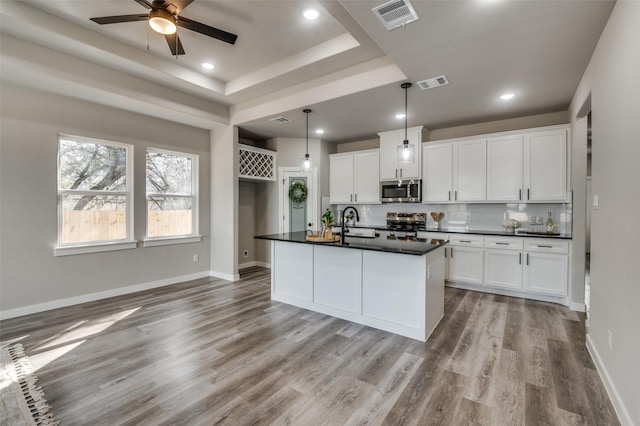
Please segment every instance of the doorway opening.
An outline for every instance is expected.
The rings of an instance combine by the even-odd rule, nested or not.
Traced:
[[[313,230],[317,220],[317,198],[316,194],[317,182],[317,167],[308,172],[302,172],[299,168],[293,167],[279,167],[279,232],[283,233],[302,232],[308,230]],[[303,202],[289,197],[289,191],[292,186],[297,187],[304,186],[306,189],[306,197]]]
[[[592,193],[592,120],[592,114],[590,110],[587,116],[587,157],[586,190],[586,214],[585,245],[585,299],[586,313],[588,318],[590,305],[590,283],[591,237],[591,215],[593,198]]]

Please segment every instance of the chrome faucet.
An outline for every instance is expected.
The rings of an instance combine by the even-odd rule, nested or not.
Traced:
[[[356,208],[352,206],[346,206],[342,212],[341,221],[341,234],[340,238],[341,245],[344,245],[345,241],[345,233],[349,232],[349,231],[347,227],[345,227],[345,212],[350,209],[352,209],[355,213],[357,223],[359,220],[359,214]]]

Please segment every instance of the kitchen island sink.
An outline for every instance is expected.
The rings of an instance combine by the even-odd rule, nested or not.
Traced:
[[[304,232],[297,233],[264,235],[255,238],[271,241],[271,299],[423,341],[427,339],[444,314],[444,247],[447,242],[440,240],[423,240],[417,241],[389,240],[385,238],[347,238],[344,244],[337,243],[319,244],[306,241]]]

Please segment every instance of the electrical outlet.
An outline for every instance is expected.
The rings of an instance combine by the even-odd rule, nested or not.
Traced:
[[[248,250],[244,250],[243,253],[243,257],[247,258],[249,256],[249,252]]]
[[[199,259],[199,255],[198,254],[194,254],[193,257],[193,262],[198,262]]]
[[[612,350],[612,333],[609,329],[608,331],[608,341],[610,350]]]

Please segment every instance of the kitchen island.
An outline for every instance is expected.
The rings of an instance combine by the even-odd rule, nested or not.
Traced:
[[[387,331],[425,342],[444,315],[444,247],[447,243],[442,240],[402,240],[382,238],[367,238],[347,237],[345,243],[315,243],[306,241],[304,232],[265,235],[254,238],[271,241],[271,299]]]

